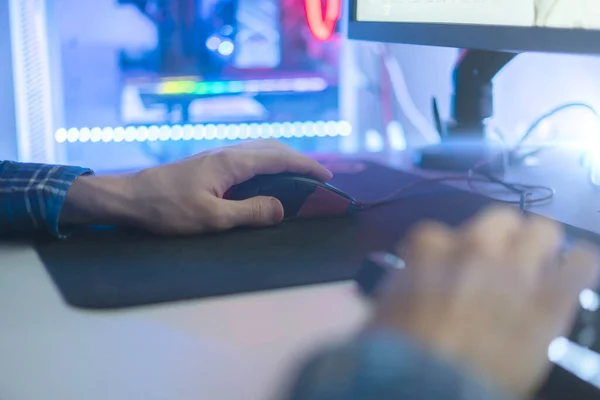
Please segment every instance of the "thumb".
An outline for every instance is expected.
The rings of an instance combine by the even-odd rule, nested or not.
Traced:
[[[228,226],[233,227],[242,226],[263,227],[275,225],[279,223],[283,220],[284,214],[283,206],[278,199],[271,197],[256,197],[238,201],[227,201],[229,209],[230,207]]]

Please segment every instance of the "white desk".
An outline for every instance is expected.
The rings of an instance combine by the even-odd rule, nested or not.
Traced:
[[[261,400],[273,398],[300,357],[322,341],[352,333],[368,315],[368,306],[357,296],[352,283],[344,283],[136,308],[120,311],[99,312],[74,309],[63,302],[33,249],[27,245],[3,245],[0,249],[0,399],[13,400],[59,399],[64,400],[168,400],[177,399]],[[547,167],[526,169],[512,173],[511,180],[550,185],[557,189],[557,196],[551,204],[538,208],[538,212],[589,230],[600,231],[600,192],[590,188],[581,169],[554,163]]]
[[[366,306],[356,294],[352,284],[345,283],[222,298],[212,300],[194,301],[108,312],[84,311],[68,307],[62,300],[31,246],[3,246],[0,252],[0,398],[10,400],[60,399],[65,400],[129,400],[216,399],[247,400],[272,398],[298,358],[323,339],[346,335],[358,327],[366,314]]]

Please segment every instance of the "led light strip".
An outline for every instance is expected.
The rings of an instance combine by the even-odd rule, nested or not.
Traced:
[[[115,142],[128,142],[194,140],[239,140],[267,138],[333,137],[350,135],[352,131],[351,125],[345,121],[309,121],[305,122],[263,123],[217,124],[176,125],[151,126],[107,127],[58,129],[55,133],[55,139],[58,143]]]
[[[318,77],[313,77],[309,78],[271,79],[262,80],[208,82],[189,80],[178,80],[168,81],[158,84],[155,92],[160,95],[181,95],[185,94],[202,95],[234,94],[245,93],[276,92],[320,92],[326,89],[328,85],[325,79]]]

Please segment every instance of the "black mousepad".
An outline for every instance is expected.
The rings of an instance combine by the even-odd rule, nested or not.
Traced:
[[[427,184],[411,190],[412,200],[347,216],[287,221],[277,227],[265,229],[241,229],[219,234],[175,238],[155,236],[135,231],[107,228],[77,230],[68,240],[38,242],[38,253],[66,301],[77,307],[105,309],[172,301],[346,280],[353,278],[365,256],[372,251],[391,249],[413,223],[426,218],[434,218],[453,224],[462,222],[487,203],[485,199],[439,184]],[[367,168],[358,172],[338,173],[332,183],[360,200],[371,201],[382,198],[401,187],[422,178],[376,164],[366,163]]]
[[[317,219],[286,221],[278,227],[258,230],[242,229],[219,234],[171,238],[120,229],[100,228],[77,231],[68,240],[38,242],[37,251],[67,303],[78,307],[102,309],[133,306],[172,301],[346,280],[354,277],[366,255],[372,251],[391,250],[413,224],[424,219],[436,219],[452,225],[459,224],[490,203],[488,199],[441,184],[430,183],[416,187],[408,193],[405,201],[347,216]],[[423,178],[376,164],[367,163],[367,168],[357,173],[338,173],[332,183],[358,199],[366,201],[377,200],[406,185]]]

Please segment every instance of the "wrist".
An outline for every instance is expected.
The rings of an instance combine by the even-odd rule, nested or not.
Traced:
[[[132,183],[133,175],[115,175],[113,176],[82,176],[73,182],[67,194],[59,219],[59,226],[94,225],[106,225],[135,226],[141,223],[141,216]]]

